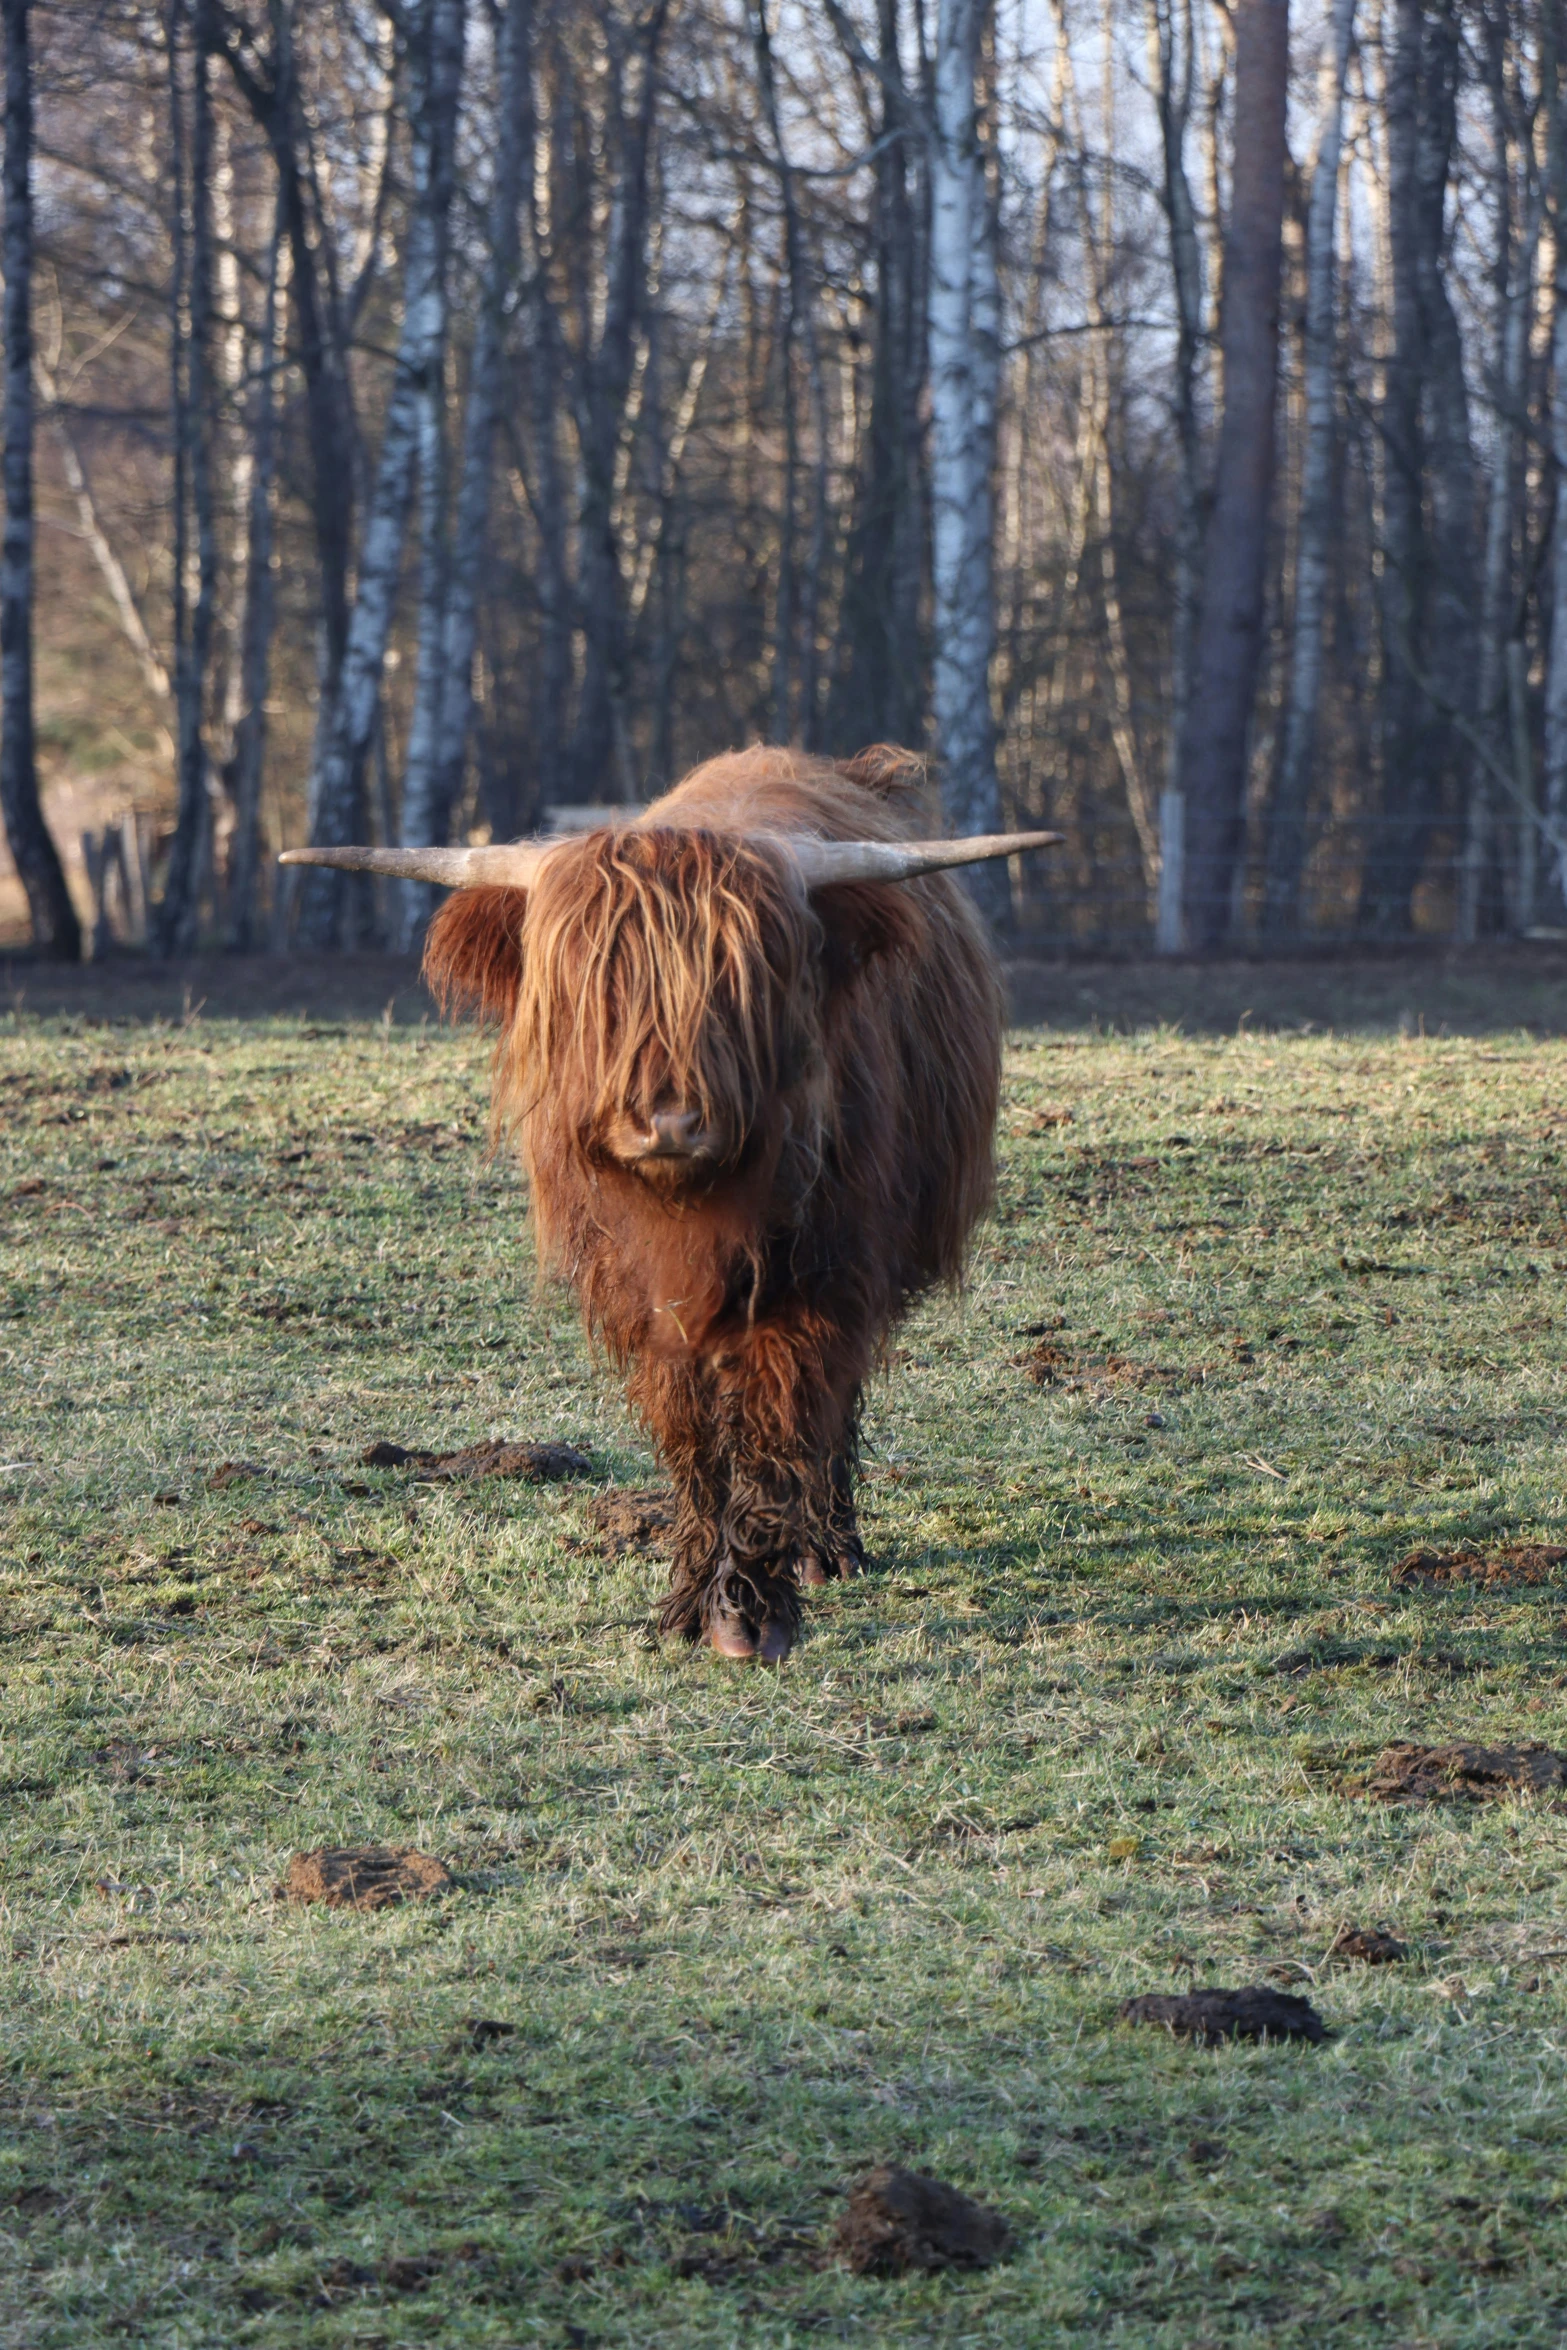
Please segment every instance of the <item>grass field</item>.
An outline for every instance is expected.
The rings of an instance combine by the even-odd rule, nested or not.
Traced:
[[[0,1021],[0,1787],[4,1872],[0,2057],[0,2345],[50,2346],[953,2344],[1556,2344],[1567,2340],[1567,1811],[1543,1798],[1396,1808],[1352,1792],[1390,1739],[1567,1740],[1567,1582],[1408,1590],[1391,1573],[1410,1549],[1564,1537],[1562,1294],[1567,1258],[1567,1044],[1537,1039],[1019,1031],[1009,1050],[1002,1195],[963,1298],[922,1312],[870,1402],[866,1496],[876,1573],[810,1602],[808,1636],[782,1674],[748,1673],[650,1638],[660,1562],[595,1557],[583,1486],[427,1485],[358,1464],[375,1438],[442,1448],[497,1434],[585,1446],[603,1485],[649,1483],[656,1467],[558,1297],[536,1294],[518,1180],[483,1157],[485,1048],[469,1034],[282,1020],[113,1027],[23,1011]],[[983,2275],[861,2279],[828,2258],[846,2184],[883,2157],[937,2173],[1008,2215],[1018,2249]],[[1260,1981],[1306,1991],[1335,2035],[1322,2047],[1195,2047],[1116,2020],[1131,1993]],[[454,1872],[445,1898],[363,1916],[274,1898],[293,1851],[343,1842],[415,1844]],[[1326,1957],[1339,1926],[1383,1922],[1410,1945],[1404,1963],[1372,1969]]]

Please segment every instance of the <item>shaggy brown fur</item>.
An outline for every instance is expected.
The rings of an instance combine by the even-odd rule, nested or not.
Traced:
[[[707,762],[624,831],[588,833],[549,858],[534,889],[461,891],[445,903],[430,930],[425,969],[441,999],[502,1018],[494,1091],[498,1128],[516,1133],[530,1173],[543,1262],[576,1288],[589,1326],[628,1375],[628,1393],[656,1437],[677,1489],[676,1565],[664,1625],[695,1638],[724,1610],[748,1624],[794,1620],[798,1578],[850,1572],[862,1561],[852,1482],[861,1387],[892,1326],[924,1289],[959,1277],[968,1235],[990,1197],[1001,1022],[999,981],[980,924],[961,885],[948,876],[826,889],[810,900],[771,833],[897,839],[920,828],[917,762],[880,748],[842,766],[786,750],[755,750]],[[617,1132],[672,1107],[694,1113],[709,1142],[701,1163],[627,1164],[610,1144]]]

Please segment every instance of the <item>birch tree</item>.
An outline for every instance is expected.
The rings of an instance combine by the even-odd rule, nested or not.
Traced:
[[[308,814],[311,845],[340,845],[353,837],[364,798],[364,765],[370,748],[397,591],[407,518],[418,463],[421,390],[439,379],[444,362],[447,315],[447,274],[456,118],[462,63],[464,14],[462,0],[424,0],[407,18],[411,180],[403,270],[403,314],[375,481],[360,548],[356,592],[335,699],[311,780]],[[343,914],[342,877],[330,869],[308,868],[299,897],[297,923],[300,943],[320,949],[334,943]]]
[[[275,494],[278,448],[278,381],[283,362],[280,328],[285,307],[288,254],[283,208],[280,202],[268,254],[264,310],[251,401],[245,583],[239,645],[238,711],[227,783],[234,814],[227,896],[228,943],[237,951],[252,951],[259,942],[259,891],[260,814],[267,738],[267,704],[276,603],[275,558]]]
[[[55,845],[42,815],[36,768],[33,648],[34,560],[33,460],[34,420],[32,307],[33,215],[32,192],[33,88],[29,0],[3,0],[5,55],[4,240],[5,432],[3,465],[6,520],[0,550],[0,803],[11,853],[26,894],[35,949],[46,957],[75,961],[81,953],[80,928]]]
[[[931,241],[928,311],[930,384],[933,617],[933,718],[944,812],[954,834],[1000,830],[1001,809],[990,686],[995,624],[991,521],[999,352],[996,221],[981,135],[980,92],[986,0],[939,0],[930,147]],[[993,923],[1008,923],[1011,910],[1005,867],[972,867],[974,895]]]
[[[495,147],[486,265],[471,363],[455,529],[428,688],[424,666],[426,647],[422,630],[420,687],[405,765],[400,838],[406,846],[445,842],[462,782],[472,710],[472,672],[478,632],[478,589],[492,487],[494,446],[504,407],[507,324],[519,263],[519,214],[524,185],[532,172],[531,0],[509,0],[501,23]],[[406,884],[402,890],[401,943],[412,944],[430,915],[432,895],[424,885]]]

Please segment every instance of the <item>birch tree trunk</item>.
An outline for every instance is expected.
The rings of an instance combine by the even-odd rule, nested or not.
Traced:
[[[508,311],[519,262],[519,208],[533,159],[531,76],[531,0],[508,0],[501,32],[495,161],[489,224],[489,249],[471,364],[455,529],[446,580],[438,663],[428,706],[421,689],[406,757],[400,837],[404,845],[444,844],[462,784],[471,717],[473,662],[477,639],[478,589],[492,482],[494,443],[506,392],[505,345]],[[405,884],[401,894],[400,941],[412,946],[433,911],[433,893],[427,885]]]
[[[1304,363],[1305,444],[1302,459],[1290,676],[1281,754],[1275,777],[1268,846],[1265,921],[1270,936],[1292,937],[1298,932],[1307,809],[1312,779],[1322,676],[1324,621],[1333,548],[1335,421],[1335,321],[1337,206],[1344,98],[1356,0],[1335,0],[1318,74],[1318,138],[1310,185],[1306,239],[1307,288]]]
[[[985,0],[939,0],[929,167],[932,211],[928,317],[931,402],[931,480],[934,611],[933,715],[944,812],[955,835],[1000,830],[1001,810],[989,679],[995,632],[991,497],[999,352],[995,220],[980,137],[979,85]],[[970,867],[965,877],[983,911],[1000,927],[1010,922],[1010,894],[1004,865]]]
[[[211,826],[204,724],[218,581],[218,549],[212,461],[213,392],[212,349],[214,272],[211,65],[215,33],[214,0],[193,0],[189,20],[192,52],[188,159],[181,59],[186,22],[185,0],[170,0],[166,19],[172,162],[171,412],[174,441],[173,619],[176,722],[176,823],[164,888],[151,928],[155,946],[164,956],[191,950],[196,941],[201,889],[210,855]],[[187,579],[192,525],[196,543],[196,595],[192,606]]]
[[[30,0],[3,0],[5,45],[4,264],[5,395],[3,460],[5,519],[0,551],[0,804],[10,848],[28,903],[34,946],[41,955],[60,960],[79,960],[82,935],[57,851],[43,818],[37,783],[33,688],[33,594],[34,580],[33,435],[34,415],[32,303],[33,227],[31,176],[33,125]]]
[[[258,900],[261,792],[265,766],[266,711],[276,599],[274,555],[277,454],[277,379],[284,360],[279,330],[287,255],[281,199],[269,251],[263,324],[252,404],[246,535],[246,580],[240,634],[238,705],[228,783],[234,814],[227,892],[228,944],[238,952],[251,952],[261,941],[261,915]]]
[[[1288,64],[1288,0],[1238,0],[1236,22],[1234,169],[1225,241],[1221,328],[1225,401],[1215,460],[1215,493],[1205,542],[1203,589],[1192,698],[1181,754],[1186,799],[1184,907],[1188,943],[1199,952],[1216,948],[1225,937],[1242,830],[1249,733],[1261,652],[1267,538],[1275,462],[1275,420]]]
[[[409,19],[409,95],[412,187],[404,263],[403,315],[378,464],[359,557],[357,588],[331,721],[310,782],[309,844],[341,845],[348,841],[363,797],[365,761],[372,739],[419,450],[420,396],[424,385],[440,382],[445,348],[449,216],[454,173],[454,137],[463,48],[463,0],[426,0]],[[324,949],[337,942],[344,910],[343,877],[329,868],[305,868],[298,903],[298,936],[306,947]]]

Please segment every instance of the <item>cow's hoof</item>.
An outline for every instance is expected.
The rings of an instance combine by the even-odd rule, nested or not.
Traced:
[[[735,1661],[756,1661],[770,1665],[780,1664],[792,1648],[799,1621],[798,1602],[792,1577],[726,1560],[709,1586],[703,1606],[703,1632],[714,1652]]]
[[[837,1581],[847,1581],[865,1572],[865,1553],[856,1536],[847,1541],[823,1552],[806,1553],[799,1566],[798,1577],[801,1584],[808,1587],[823,1587]]]
[[[794,1645],[795,1627],[791,1614],[768,1614],[761,1627],[756,1652],[758,1661],[765,1665],[774,1666],[782,1665]]]
[[[708,1627],[707,1635],[709,1644],[717,1654],[736,1661],[755,1661],[761,1652],[761,1643],[752,1628],[736,1610],[723,1609],[715,1612]]]

